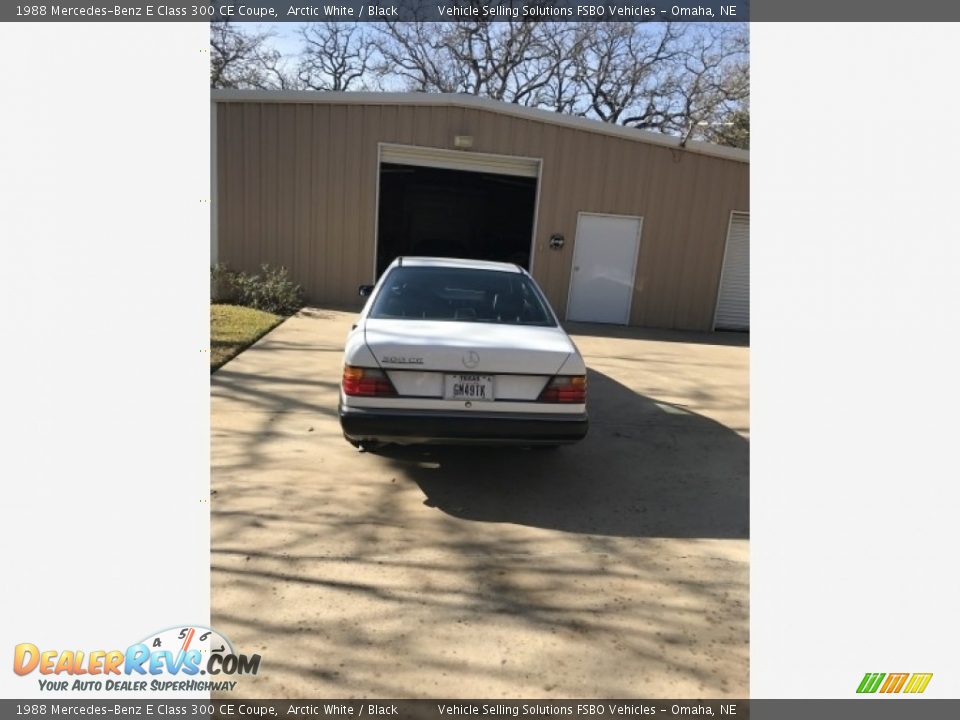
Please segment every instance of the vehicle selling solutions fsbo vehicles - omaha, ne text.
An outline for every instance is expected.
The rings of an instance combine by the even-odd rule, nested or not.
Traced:
[[[397,258],[386,270],[375,287],[361,286],[360,293],[369,298],[346,342],[339,412],[343,433],[350,443],[370,449],[382,443],[414,444],[419,443],[555,445],[577,442],[587,434],[586,367],[579,351],[559,323],[540,288],[524,269],[507,263],[439,258]]]

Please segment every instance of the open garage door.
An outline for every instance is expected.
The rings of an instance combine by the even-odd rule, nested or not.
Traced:
[[[735,330],[748,331],[750,327],[750,315],[749,298],[750,294],[749,271],[750,246],[749,239],[749,213],[735,212],[731,215],[724,257],[714,325],[716,330]]]
[[[399,255],[455,257],[510,262],[529,269],[537,190],[539,160],[400,146],[381,146],[377,247],[377,277]]]

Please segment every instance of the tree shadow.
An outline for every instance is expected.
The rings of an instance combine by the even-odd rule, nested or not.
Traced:
[[[552,450],[431,446],[389,446],[379,451],[400,474],[417,483],[425,496],[425,504],[460,519],[484,522],[508,523],[575,533],[624,537],[749,538],[749,441],[724,425],[676,406],[646,398],[600,372],[590,371],[588,380],[590,428],[587,438],[575,445]]]
[[[321,317],[312,332],[292,324],[246,351],[237,363],[212,376],[211,614],[213,623],[245,651],[263,654],[262,672],[245,678],[230,697],[676,697],[738,697],[747,693],[749,624],[746,543],[710,542],[709,538],[747,538],[748,442],[727,427],[679,407],[644,397],[600,372],[590,372],[591,432],[581,444],[554,450],[438,448],[391,448],[379,455],[358,453],[342,440],[336,418],[341,322],[324,331]],[[592,358],[632,377],[656,397],[680,397],[706,412],[732,413],[724,383],[705,381],[732,353],[676,353],[612,341]]]
[[[716,331],[711,332],[663,329],[569,321],[565,321],[561,324],[570,335],[575,335],[606,338],[633,339],[690,344],[711,345],[739,347],[750,347],[750,332]]]

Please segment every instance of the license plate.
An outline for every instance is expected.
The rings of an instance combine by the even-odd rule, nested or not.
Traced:
[[[479,401],[490,401],[494,400],[493,376],[472,374],[445,375],[445,399]]]

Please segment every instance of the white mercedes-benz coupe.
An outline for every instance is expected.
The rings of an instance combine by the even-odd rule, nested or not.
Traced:
[[[403,257],[392,262],[375,286],[361,286],[360,294],[369,298],[346,342],[339,408],[340,425],[349,443],[369,450],[385,443],[513,444],[554,446],[580,441],[588,432],[586,366],[578,350],[561,326],[535,280],[521,267],[505,263],[443,258]]]

